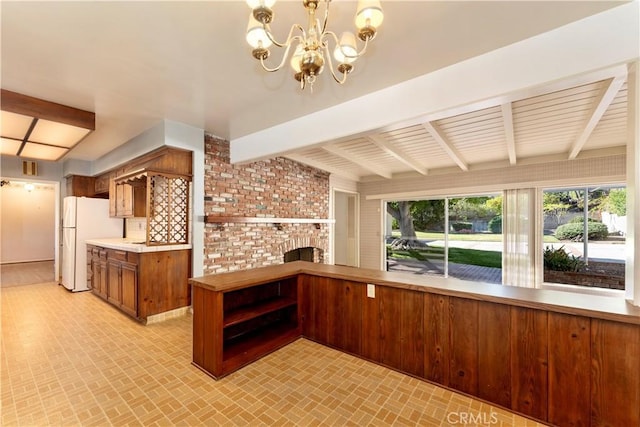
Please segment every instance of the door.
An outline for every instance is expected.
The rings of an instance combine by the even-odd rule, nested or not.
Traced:
[[[100,255],[100,259],[98,263],[98,269],[99,273],[98,282],[99,289],[98,293],[102,298],[107,299],[108,291],[107,263],[106,259],[106,255]]]
[[[339,191],[334,191],[334,216],[335,220],[334,235],[334,263],[339,265],[358,266],[359,262],[358,231],[358,194]]]
[[[122,304],[121,309],[133,317],[137,317],[137,266],[134,264],[126,263],[122,263],[121,270],[121,296]]]
[[[133,217],[133,187],[129,184],[116,184],[116,210],[117,216],[122,217]]]
[[[73,290],[75,287],[75,261],[76,239],[76,232],[75,228],[63,228],[62,262],[62,285],[69,290]]]
[[[119,307],[120,307],[122,301],[121,292],[121,263],[118,261],[107,260],[107,298],[109,302]]]

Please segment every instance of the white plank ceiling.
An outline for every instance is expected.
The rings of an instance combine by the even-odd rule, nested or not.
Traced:
[[[513,101],[475,110],[430,121],[411,122],[311,148],[288,153],[287,157],[354,180],[371,179],[390,179],[401,174],[413,173],[425,175],[437,170],[450,169],[468,170],[478,167],[500,167],[517,164],[525,160],[529,162],[547,161],[551,158],[574,159],[599,149],[602,154],[625,146],[627,127],[626,105],[627,89],[625,76],[615,75],[609,78],[547,92],[544,88],[535,88],[535,95],[518,99],[516,94],[510,97]]]

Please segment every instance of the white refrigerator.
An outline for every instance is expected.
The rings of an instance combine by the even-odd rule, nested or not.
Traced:
[[[69,290],[75,292],[88,290],[87,273],[86,240],[98,238],[118,238],[123,236],[123,219],[109,217],[109,199],[102,199],[70,196],[63,199],[63,220],[62,225],[63,229],[62,250],[62,285]]]

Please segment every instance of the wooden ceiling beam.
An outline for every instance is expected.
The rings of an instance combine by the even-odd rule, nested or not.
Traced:
[[[624,83],[626,79],[626,76],[618,76],[609,80],[603,87],[590,112],[589,118],[578,138],[573,142],[568,159],[575,159],[580,152],[581,151],[597,125]]]
[[[464,171],[468,171],[468,165],[463,159],[461,155],[458,151],[453,145],[444,135],[444,134],[438,125],[434,122],[426,122],[421,124],[431,135],[452,160]]]
[[[366,138],[386,153],[392,156],[406,165],[410,167],[418,172],[423,175],[428,175],[428,169],[424,167],[414,160],[406,153],[402,150],[394,145],[390,143],[379,135],[371,135]]]
[[[65,124],[91,130],[95,130],[95,113],[74,108],[32,97],[1,89],[0,96],[0,109],[5,111],[36,118]]]
[[[510,102],[501,105],[505,135],[509,160],[510,165],[516,165],[516,157],[515,140],[513,118],[512,107],[512,103]]]
[[[382,170],[369,162],[359,159],[351,153],[345,150],[334,145],[327,145],[320,147],[323,149],[335,155],[345,159],[367,170],[376,175],[378,175],[387,179],[391,179],[392,175],[390,172]]]
[[[360,180],[360,176],[353,174],[348,171],[336,168],[326,163],[318,161],[297,153],[289,153],[282,156],[291,160],[308,165],[313,167],[351,180],[357,182]]]

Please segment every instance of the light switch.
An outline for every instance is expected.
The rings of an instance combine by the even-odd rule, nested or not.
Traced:
[[[370,298],[375,298],[375,285],[373,284],[367,284],[367,297]]]

